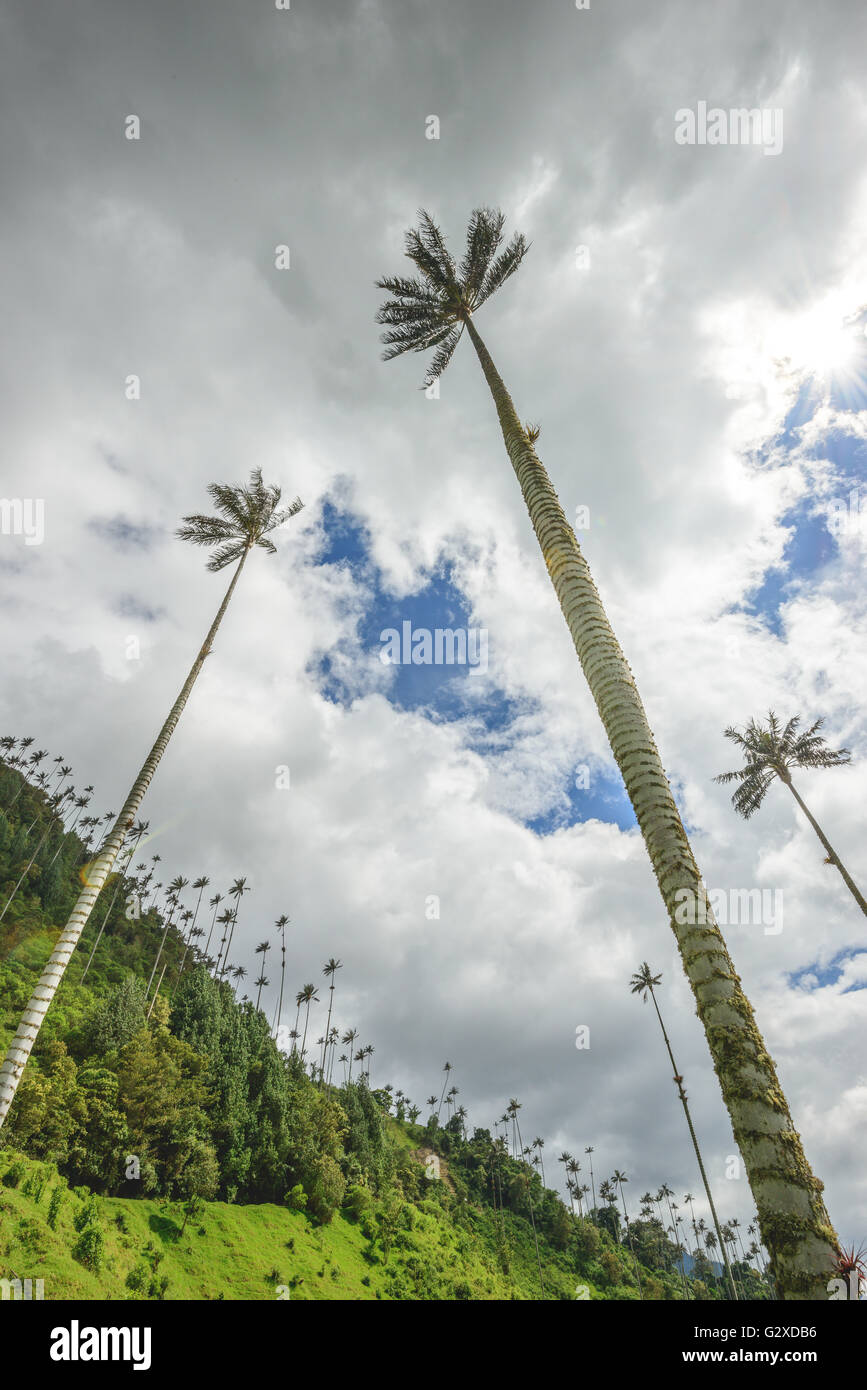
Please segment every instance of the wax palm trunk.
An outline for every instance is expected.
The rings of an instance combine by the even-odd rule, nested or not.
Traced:
[[[85,886],[37,984],[0,1069],[0,1128],[4,1122],[41,1025],[100,892],[114,865],[126,834],[133,824],[143,798],[182,713],[227,609],[248,553],[246,549],[241,557],[220,608],[186,680],[139,774],[102,850],[90,868]]]
[[[756,1205],[764,1244],[772,1255],[772,1273],[784,1298],[825,1300],[839,1244],[821,1197],[822,1186],[809,1167],[772,1062],[717,926],[632,675],[606,615],[587,564],[550,481],[519,420],[512,401],[470,316],[465,321],[497,410],[506,448],[516,475],[554,588],[637,818],[695,999]],[[707,916],[695,926],[677,921],[678,891],[686,889]]]
[[[867,916],[867,902],[824,833],[821,827],[808,808],[789,777],[783,779],[823,846],[830,862],[836,866],[850,891],[863,913]]]

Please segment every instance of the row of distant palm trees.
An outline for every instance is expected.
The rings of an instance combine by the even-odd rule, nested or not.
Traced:
[[[757,1260],[758,1270],[764,1278],[767,1267],[756,1239],[745,1249],[740,1238],[740,1223],[736,1217],[720,1226],[702,1165],[702,1174],[711,1209],[715,1230],[709,1230],[703,1217],[696,1221],[692,1193],[687,1193],[683,1199],[689,1205],[695,1239],[694,1256],[704,1253],[702,1246],[711,1254],[720,1248],[726,1273],[728,1292],[735,1298],[748,1297],[733,1270],[733,1263],[740,1258],[746,1264]],[[543,1188],[546,1184],[543,1151],[546,1143],[539,1135],[526,1145],[521,1134],[519,1113],[522,1104],[515,1097],[509,1101],[504,1114],[493,1122],[494,1148],[527,1168],[527,1191],[531,1224],[536,1242],[537,1260],[539,1251],[529,1177],[530,1165],[539,1170]],[[671,1235],[679,1263],[684,1297],[693,1297],[683,1258],[690,1253],[682,1241],[680,1228],[683,1223],[672,1189],[664,1182],[655,1198],[648,1192],[641,1199],[641,1220],[657,1220],[662,1234]],[[577,1203],[579,1219],[598,1220],[598,1209],[592,1156],[595,1148],[588,1145],[586,1149],[591,1184],[581,1182],[581,1163],[565,1150],[557,1160],[563,1164],[570,1209],[574,1216]],[[438,1127],[444,1102],[448,1113],[447,1126],[457,1117],[462,1139],[466,1141],[467,1110],[455,1100],[460,1091],[454,1084],[446,1091],[454,1066],[449,1060],[443,1066],[444,1079],[441,1090],[428,1096],[429,1126]],[[599,1195],[603,1202],[616,1205],[619,1195],[623,1211],[625,1239],[631,1254],[640,1297],[644,1295],[639,1265],[632,1238],[632,1228],[623,1189],[630,1179],[616,1168],[612,1177],[600,1184]],[[396,1114],[402,1119],[406,1104],[403,1091],[396,1092]],[[660,1205],[664,1200],[668,1206],[670,1225],[666,1227]],[[491,1178],[495,1207],[497,1201],[496,1170],[492,1169]],[[640,987],[649,991],[660,983],[657,977]],[[754,1220],[747,1229],[752,1238],[759,1232]],[[408,1110],[412,1121],[420,1112],[416,1105]],[[539,1260],[540,1287],[544,1293],[543,1271]],[[389,1095],[393,1088],[388,1084],[382,1089]],[[584,1203],[587,1196],[592,1196],[592,1204]],[[653,1203],[657,1203],[658,1211],[654,1217]],[[740,1257],[736,1247],[740,1242]]]
[[[378,310],[386,357],[434,349],[425,380],[432,385],[446,368],[465,329],[473,345],[497,412],[505,446],[558,600],[640,826],[693,993],[754,1197],[782,1297],[824,1299],[829,1276],[840,1256],[840,1246],[786,1105],[776,1072],[716,921],[631,671],[613,631],[583,553],[535,449],[540,429],[523,424],[474,322],[475,314],[520,266],[528,248],[519,234],[502,251],[504,214],[480,207],[470,217],[464,256],[457,266],[438,227],[426,211],[406,236],[406,253],[421,278],[387,277],[377,283],[393,297]],[[204,643],[102,849],[28,1005],[0,1071],[0,1120],[2,1124],[50,1002],[107,877],[208,655],[249,554],[256,547],[275,553],[269,534],[301,508],[300,500],[281,510],[279,488],[266,487],[257,468],[248,486],[210,485],[217,516],[189,515],[178,536],[213,551],[207,567],[215,572],[235,563],[235,573]],[[684,889],[705,907],[700,924],[681,921],[677,913]],[[744,783],[763,781],[749,749]],[[855,896],[860,897],[832,848],[825,849]],[[787,781],[788,771],[770,761],[765,769]]]

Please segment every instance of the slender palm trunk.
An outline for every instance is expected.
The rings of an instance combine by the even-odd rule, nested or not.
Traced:
[[[437,1121],[439,1121],[440,1114],[446,1087],[450,1073],[447,1072],[446,1074],[437,1112]]]
[[[9,907],[14,900],[21,886],[35,862],[43,845],[50,834],[52,826],[49,822],[42,835],[30,860],[17,881],[0,914],[0,922],[4,918]]]
[[[641,829],[691,988],[745,1167],[778,1287],[786,1298],[825,1300],[839,1244],[821,1196],[823,1188],[809,1167],[771,1059],[714,917],[633,677],[608,620],[585,559],[544,468],[528,440],[504,384],[470,317],[465,322],[494,401],[507,451],[520,486],[555,591]],[[684,899],[697,910],[684,913]]]
[[[196,921],[201,904],[202,897],[204,892],[204,886],[200,890],[196,908],[190,925],[189,932],[185,939],[185,945],[183,954],[178,971],[175,978],[174,986],[175,990],[182,974],[190,945],[193,939],[193,935],[196,925]]]
[[[675,1082],[684,1111],[710,1209],[716,1233],[720,1246],[733,1298],[738,1299],[737,1289],[729,1261],[718,1218],[692,1121],[687,1099],[673,1054],[669,1039],[661,1015],[654,991],[651,987],[649,991],[651,996],[671,1063]]]
[[[282,933],[281,938],[281,979],[279,997],[277,1009],[277,1020],[273,1030],[275,1038],[278,1034],[282,1019],[282,1011],[284,987],[285,975],[285,956],[286,952],[285,943],[285,927],[281,929]]]
[[[527,1186],[527,1195],[534,1241],[540,1284],[540,1291],[544,1299],[544,1285],[540,1253],[530,1186],[531,1178],[530,1173],[526,1173],[525,1178]],[[516,1113],[514,1117],[518,1143],[523,1151],[523,1142]]]
[[[24,772],[22,770],[21,775],[22,779],[12,799],[4,809],[7,814],[14,806],[18,798],[25,787],[30,787],[31,785]]]
[[[819,825],[809,810],[790,779],[782,779],[792,794],[803,813],[813,828],[824,848],[829,859],[838,869],[849,890],[864,914],[867,915],[867,903]]]
[[[229,928],[228,940],[226,940],[225,949],[219,974],[220,982],[222,980],[228,967],[228,958],[231,947],[235,926],[240,905],[240,896],[235,906]]]
[[[146,792],[211,648],[234,591],[248,552],[244,551],[215,618],[185,682],[138,776],[102,850],[91,867],[86,885],[79,897],[36,986],[0,1069],[0,1128],[4,1122],[42,1023],[84,927],[102,888],[113,868],[126,834],[132,826]]]
[[[328,1045],[328,1040],[330,1029],[330,1022],[333,1005],[334,982],[332,976],[332,983],[330,987],[329,1009],[328,1012],[326,1029],[324,1035],[322,1056],[320,1068],[320,1089],[324,1082],[324,1074]]]
[[[177,905],[173,903],[168,917],[164,922],[162,930],[162,935],[156,958],[147,984],[146,993],[146,998],[149,993],[151,984],[160,961],[169,930],[172,924]]]
[[[622,1184],[619,1184],[621,1198],[624,1214],[624,1221],[627,1239],[631,1254],[632,1254],[636,1278],[639,1290],[640,1300],[643,1300],[643,1288],[640,1275],[638,1263],[632,1239],[631,1231],[623,1191]]]
[[[83,983],[92,962],[103,933],[108,922],[119,890],[125,875],[130,866],[138,846],[141,836],[145,832],[141,831],[129,852],[125,865],[118,873],[113,893],[100,926],[89,957],[81,976],[79,983]]]
[[[218,903],[214,908],[211,926],[209,930],[208,936],[203,954],[207,958],[209,951],[210,943],[219,907]]]
[[[156,988],[147,1013],[147,1018],[149,1021],[157,997],[168,965],[168,960],[163,966]]]
[[[78,822],[85,807],[76,808],[76,814],[71,823],[62,836],[60,843],[54,853],[46,868],[51,868],[61,852],[65,847],[66,841],[73,832]]]
[[[685,1274],[682,1248],[670,1200],[666,1194],[666,1203],[668,1207],[674,1235],[674,1242],[680,1252],[680,1269],[685,1299],[689,1300],[689,1295],[687,1287]],[[664,1222],[660,1224],[664,1226]]]

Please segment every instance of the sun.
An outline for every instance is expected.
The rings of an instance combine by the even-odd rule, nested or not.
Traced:
[[[827,378],[843,373],[854,363],[859,347],[853,325],[822,306],[802,315],[788,325],[782,337],[780,356],[789,360],[792,367],[811,375]]]

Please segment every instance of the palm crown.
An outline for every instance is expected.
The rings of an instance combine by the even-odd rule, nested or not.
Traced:
[[[745,754],[744,768],[719,775],[714,780],[721,784],[740,783],[732,796],[732,803],[738,813],[746,819],[759,809],[775,777],[787,784],[791,782],[791,767],[818,768],[848,764],[851,755],[849,749],[832,750],[827,747],[824,739],[818,732],[824,720],[816,720],[810,728],[799,734],[800,717],[793,717],[782,727],[774,712],[769,711],[767,727],[752,719],[742,733],[734,727],[725,729],[725,736],[737,745]]]
[[[419,227],[406,232],[405,254],[417,266],[422,278],[388,277],[375,283],[396,297],[380,307],[375,321],[388,327],[381,337],[386,349],[382,355],[386,361],[407,351],[437,349],[427,369],[424,385],[429,386],[444,372],[458,343],[467,318],[485,302],[519,266],[529,246],[522,235],[516,233],[503,251],[497,255],[503,240],[504,213],[481,207],[472,212],[467,232],[466,251],[458,267],[447,249],[442,233],[425,210],[419,210]]]
[[[195,514],[182,518],[185,524],[176,531],[178,538],[209,547],[216,547],[207,564],[208,570],[215,572],[239,559],[255,545],[274,555],[276,548],[267,535],[300,511],[303,505],[298,497],[285,508],[280,509],[281,489],[277,486],[266,486],[263,482],[261,468],[252,471],[248,485],[209,484],[208,492],[220,515],[210,516]]]
[[[639,971],[633,974],[630,983],[632,994],[640,993],[645,1003],[647,1002],[648,992],[652,993],[653,989],[661,983],[661,974],[653,975],[647,962],[643,962]]]

